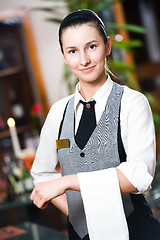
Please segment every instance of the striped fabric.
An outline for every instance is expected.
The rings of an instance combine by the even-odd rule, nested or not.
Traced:
[[[118,124],[121,101],[121,99],[123,92],[123,87],[115,83],[114,83],[110,94],[107,101],[105,109],[95,129],[89,139],[87,143],[82,150],[78,147],[75,141],[74,132],[74,97],[69,100],[68,104],[67,109],[64,117],[61,132],[60,139],[69,139],[70,143],[70,148],[60,149],[58,150],[58,154],[63,176],[64,175],[75,174],[81,172],[87,172],[105,169],[113,167],[117,167],[120,163],[117,140]],[[83,204],[80,192],[74,191],[68,191],[66,192],[69,210],[69,220],[77,234],[78,234],[82,240],[88,233],[85,216]],[[125,205],[129,206],[129,208],[124,210],[127,216],[133,211],[133,207],[129,195],[123,200],[128,202]]]

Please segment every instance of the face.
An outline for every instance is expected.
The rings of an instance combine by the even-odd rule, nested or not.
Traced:
[[[81,25],[75,26],[67,28],[63,33],[62,36],[63,52],[64,50],[63,56],[66,63],[75,76],[78,78],[81,84],[86,83],[90,84],[95,83],[100,83],[106,81],[105,62],[106,56],[110,55],[111,46],[110,42],[110,38],[108,37],[106,46],[102,37],[99,33],[95,26],[92,26],[88,24],[83,24]]]

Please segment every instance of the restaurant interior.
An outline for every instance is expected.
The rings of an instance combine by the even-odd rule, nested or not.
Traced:
[[[72,11],[72,1],[12,0],[1,0],[0,3],[0,239],[21,239],[36,240],[43,239],[47,240],[52,239],[68,239],[66,228],[67,228],[67,220],[65,215],[50,203],[47,208],[43,210],[37,208],[30,199],[30,195],[33,188],[33,182],[30,171],[36,152],[39,142],[40,132],[48,112],[53,103],[73,92],[74,90],[76,79],[68,73],[68,70],[64,64],[58,44],[58,29],[60,21],[69,11]],[[159,0],[133,0],[135,1],[124,0],[112,5],[109,0],[101,2],[109,2],[109,6],[103,5],[107,8],[98,9],[97,12],[106,24],[110,23],[109,27],[113,28],[112,34],[113,48],[110,59],[113,65],[118,66],[119,84],[126,84],[133,88],[142,92],[148,97],[153,113],[155,124],[157,147],[157,163],[155,177],[152,184],[152,189],[146,194],[146,198],[151,206],[156,217],[160,220],[160,103],[160,28],[159,30],[160,19],[159,15],[160,9],[160,4]],[[82,6],[96,10],[96,1],[91,1],[74,1],[74,7],[78,9]],[[77,5],[81,2],[86,4]],[[60,170],[58,165],[57,169]]]

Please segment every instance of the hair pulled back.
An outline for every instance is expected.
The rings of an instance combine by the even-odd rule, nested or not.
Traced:
[[[91,23],[95,26],[102,37],[105,44],[107,43],[107,38],[105,26],[101,19],[99,17],[96,13],[88,9],[82,9],[84,10],[79,10],[71,13],[64,18],[60,26],[59,31],[59,43],[61,48],[62,54],[63,52],[63,48],[62,37],[63,31],[70,27],[80,25],[87,23]]]

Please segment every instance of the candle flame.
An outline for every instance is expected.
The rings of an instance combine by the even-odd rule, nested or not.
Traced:
[[[8,126],[10,127],[14,127],[15,125],[15,121],[11,116],[7,121]]]

